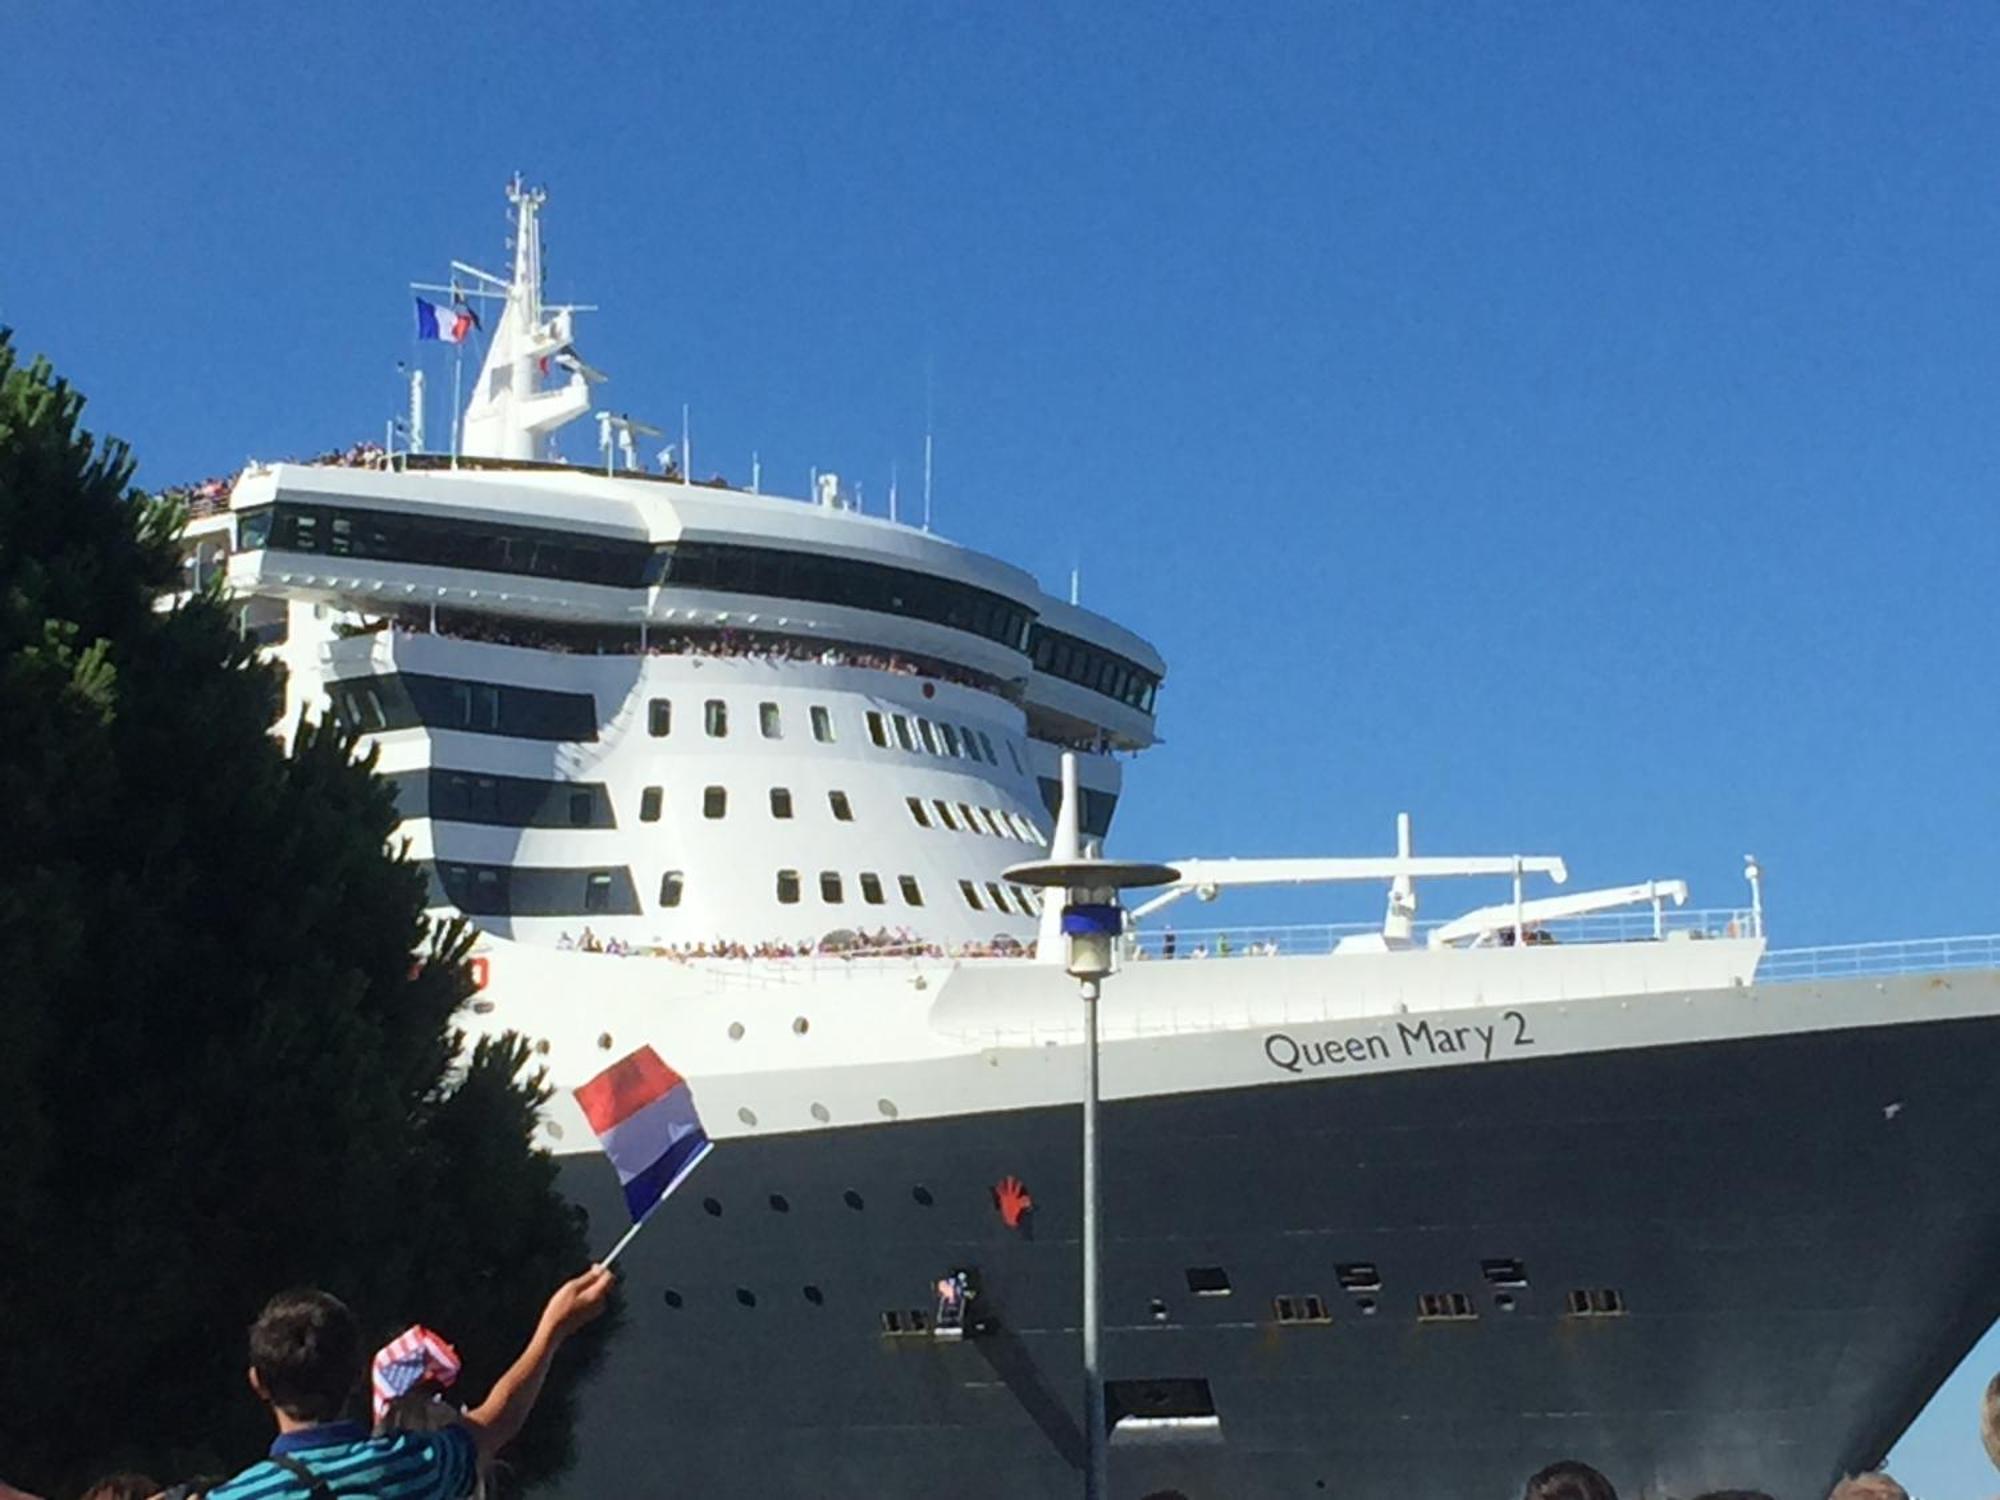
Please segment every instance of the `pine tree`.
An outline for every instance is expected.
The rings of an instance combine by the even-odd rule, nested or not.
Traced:
[[[349,731],[305,719],[282,745],[273,724],[282,697],[277,668],[257,660],[218,593],[159,609],[177,576],[181,512],[134,489],[128,452],[81,429],[82,398],[40,361],[23,367],[0,329],[0,1455],[12,1481],[59,1491],[121,1464],[165,1475],[232,1469],[262,1452],[267,1421],[244,1387],[243,1332],[267,1293],[298,1283],[333,1289],[382,1337],[420,1319],[454,1340],[466,1359],[465,1390],[480,1394],[530,1330],[547,1291],[588,1261],[582,1223],[555,1193],[553,1162],[531,1142],[544,1084],[518,1038],[465,1048],[452,1018],[469,993],[467,929],[427,926],[423,876],[394,849],[394,800]],[[598,1345],[567,1350],[511,1465],[528,1480],[558,1469],[567,1451],[570,1390]]]

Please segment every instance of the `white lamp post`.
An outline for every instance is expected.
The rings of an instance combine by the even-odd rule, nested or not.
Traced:
[[[1100,1158],[1098,1130],[1099,1082],[1099,1034],[1097,1005],[1102,980],[1115,971],[1124,915],[1117,898],[1119,890],[1173,884],[1181,878],[1178,869],[1159,864],[1088,859],[1053,860],[1019,864],[1004,872],[1009,882],[1066,892],[1060,926],[1065,943],[1065,970],[1079,981],[1085,1016],[1085,1078],[1083,1103],[1082,1228],[1083,1250],[1082,1328],[1087,1500],[1108,1500],[1105,1413],[1100,1359],[1101,1293]]]

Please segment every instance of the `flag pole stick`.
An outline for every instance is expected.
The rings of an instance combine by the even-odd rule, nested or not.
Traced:
[[[653,1210],[649,1210],[647,1216],[635,1222],[620,1238],[598,1264],[608,1268],[632,1241],[650,1218]]]

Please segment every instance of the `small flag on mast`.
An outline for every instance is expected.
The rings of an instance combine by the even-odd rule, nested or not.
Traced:
[[[574,1091],[574,1096],[620,1177],[629,1211],[636,1226],[679,1185],[713,1146],[699,1119],[688,1084],[649,1047],[641,1047]]]
[[[462,342],[479,323],[468,304],[460,303],[445,308],[416,297],[417,339],[457,343]]]

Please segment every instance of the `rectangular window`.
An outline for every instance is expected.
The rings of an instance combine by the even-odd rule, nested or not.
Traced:
[[[813,705],[810,709],[810,718],[812,733],[815,740],[824,743],[833,743],[836,737],[830,714],[824,705]]]
[[[976,815],[970,804],[960,801],[956,806],[966,831],[974,833],[980,833],[980,826]]]
[[[915,877],[907,874],[898,877],[899,888],[904,902],[911,907],[920,907],[925,905],[920,885]]]
[[[1010,739],[1006,743],[1014,769],[1018,775],[1026,775],[1025,770],[1017,749],[1014,742]]]
[[[990,765],[998,765],[997,755],[989,738],[981,731],[978,735],[981,747],[983,759]]]
[[[932,808],[939,822],[947,829],[954,831],[959,831],[959,826],[951,809],[942,799],[932,799]]]
[[[963,758],[963,751],[958,733],[952,725],[947,722],[938,726],[947,754],[954,758]]]
[[[932,826],[930,818],[921,799],[913,796],[906,798],[906,804],[915,822],[921,827],[928,828]]]
[[[993,836],[998,837],[1008,837],[994,810],[983,806],[978,809],[982,820]]]
[[[664,698],[654,698],[649,701],[648,726],[650,737],[667,737],[671,729],[671,701]]]
[[[823,902],[827,904],[842,904],[844,897],[840,873],[833,871],[822,871],[819,878],[820,895]]]
[[[836,821],[847,822],[853,821],[853,815],[849,799],[844,791],[836,789],[828,792],[829,805],[833,817]]]
[[[872,872],[862,872],[858,878],[863,901],[871,905],[883,905],[885,898],[880,876]]]
[[[798,871],[794,869],[780,869],[776,875],[776,890],[777,900],[782,904],[797,904],[800,898],[800,879]]]
[[[977,732],[969,726],[963,726],[961,730],[967,754],[971,758],[978,760],[982,758],[979,746]]]
[[[771,815],[777,819],[790,819],[793,815],[792,794],[788,788],[772,787],[769,794]]]
[[[608,871],[592,871],[587,876],[585,894],[585,912],[603,912],[609,909],[612,889],[612,874]]]
[[[869,737],[872,743],[879,748],[888,748],[889,744],[884,717],[879,711],[866,711],[866,724]]]
[[[1015,830],[1015,836],[1025,842],[1035,842],[1032,826],[1024,818],[1008,810],[1005,815],[1009,823]]]
[[[1009,906],[1004,892],[1000,884],[995,882],[987,882],[985,888],[994,910],[1003,914],[1009,912]]]
[[[726,737],[728,730],[728,718],[726,701],[718,699],[709,699],[705,705],[705,723],[706,733],[711,737]]]
[[[641,822],[658,822],[661,816],[663,801],[663,789],[658,786],[649,786],[643,789],[639,815]]]
[[[974,911],[984,910],[978,891],[970,879],[960,879],[958,885],[962,896],[967,906]]]
[[[897,742],[903,750],[914,751],[916,747],[910,722],[903,714],[893,714],[892,719]]]
[[[659,906],[663,908],[673,908],[680,905],[684,887],[683,871],[666,871],[662,876],[659,891]]]
[[[594,808],[594,797],[589,791],[571,792],[568,799],[568,811],[570,825],[576,827],[587,827],[591,825]]]
[[[927,719],[919,718],[916,723],[925,751],[934,756],[940,754],[940,746],[933,724]]]
[[[760,732],[763,738],[775,740],[782,738],[782,724],[779,706],[776,702],[760,702],[759,711]]]
[[[1037,914],[1039,909],[1035,893],[1029,888],[1013,885],[1009,888],[1019,909],[1024,913],[1032,916]]]
[[[706,819],[720,819],[726,816],[727,802],[727,789],[720,786],[709,786],[704,790],[703,814]]]

